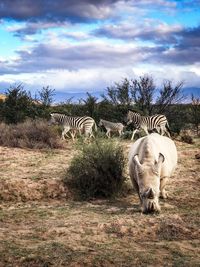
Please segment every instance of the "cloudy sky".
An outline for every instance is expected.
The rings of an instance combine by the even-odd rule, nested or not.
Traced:
[[[0,93],[12,84],[22,82],[27,90],[36,91],[47,85],[59,92],[101,92],[108,86],[126,77],[131,79],[148,73],[153,76],[157,85],[161,84],[164,79],[169,79],[175,82],[184,81],[184,86],[195,88],[200,91],[200,0],[63,0],[0,0]]]

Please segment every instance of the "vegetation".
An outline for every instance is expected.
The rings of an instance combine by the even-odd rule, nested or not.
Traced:
[[[70,163],[75,151],[73,143],[67,143],[66,149],[55,151],[43,151],[0,147],[1,161],[0,175],[1,179],[0,186],[0,221],[1,225],[0,246],[0,266],[40,267],[48,266],[52,267],[65,266],[95,267],[168,266],[199,266],[200,258],[199,250],[200,246],[199,233],[200,222],[199,217],[200,213],[199,198],[199,179],[200,165],[195,156],[199,151],[200,145],[200,138],[195,138],[195,144],[190,145],[182,142],[176,142],[179,153],[179,163],[174,177],[170,181],[168,190],[169,194],[167,201],[161,200],[160,203],[162,212],[157,215],[142,215],[139,210],[140,206],[137,194],[130,187],[129,194],[112,199],[99,199],[87,201],[73,201],[69,191],[65,186],[65,195],[62,189],[62,178],[66,173],[66,167]],[[126,155],[128,155],[129,144],[132,142],[121,140]]]
[[[68,170],[66,175],[65,180],[66,185],[70,188],[76,193],[78,197],[82,199],[101,198],[105,198],[110,197],[114,195],[119,192],[122,186],[125,179],[124,176],[124,168],[125,162],[122,148],[119,144],[112,142],[114,141],[106,140],[98,137],[95,141],[89,144],[82,144],[79,148],[79,153],[74,157]]]
[[[0,124],[0,145],[3,146],[13,147],[28,148],[59,148],[63,147],[63,145],[60,140],[60,138],[58,134],[55,130],[48,126],[47,122],[42,120],[28,120],[26,121],[21,123],[15,124],[10,124],[10,125],[3,123]]]
[[[11,87],[8,91],[7,89],[5,102],[2,103],[1,112],[2,110],[2,116],[5,122],[8,123],[16,123],[24,121],[26,117],[34,117],[35,114],[34,109],[34,105],[31,98],[30,93],[28,93],[24,90],[22,85],[18,85],[18,86]]]
[[[185,134],[181,136],[181,141],[182,141],[189,144],[193,144],[194,143],[193,139],[190,135],[186,134]]]
[[[196,97],[195,98],[193,94],[191,97],[191,100],[192,102],[190,107],[191,109],[191,121],[194,126],[196,130],[197,136],[199,133],[200,117],[200,98]]]
[[[164,113],[167,117],[173,131],[179,133],[186,128],[195,129],[197,134],[199,130],[200,108],[199,99],[192,97],[192,104],[179,104],[182,83],[172,86],[171,81],[165,82],[156,101],[154,93],[156,89],[152,78],[145,76],[133,81],[126,79],[108,90],[104,98],[100,101],[88,93],[87,99],[78,103],[72,103],[71,99],[64,103],[55,106],[51,106],[54,91],[48,87],[43,88],[40,97],[39,102],[23,89],[21,85],[12,87],[6,92],[7,97],[6,101],[0,101],[0,151],[1,157],[0,180],[0,219],[2,231],[0,236],[0,266],[128,266],[199,266],[200,259],[199,252],[200,243],[199,238],[199,178],[200,166],[198,158],[200,145],[200,140],[197,136],[194,143],[190,142],[192,137],[187,134],[181,134],[183,142],[175,141],[179,152],[179,163],[173,179],[169,182],[169,197],[167,201],[161,200],[162,211],[160,214],[147,216],[140,214],[137,194],[133,192],[130,180],[126,181],[127,189],[126,194],[114,199],[104,199],[117,194],[124,184],[125,162],[123,151],[128,155],[130,140],[121,140],[120,145],[110,140],[98,138],[89,144],[79,144],[77,151],[71,141],[65,145],[65,149],[59,150],[44,150],[14,149],[8,147],[33,148],[58,148],[62,147],[56,128],[48,127],[47,121],[43,120],[51,111],[64,113],[70,115],[88,115],[94,117],[98,124],[99,117],[114,121],[124,121],[128,108],[144,114]],[[72,201],[72,195],[69,186],[80,199],[89,199],[89,202]],[[128,126],[123,137],[130,139],[131,132]]]
[[[50,106],[53,102],[53,97],[55,93],[54,94],[55,90],[56,89],[52,89],[48,86],[44,87],[40,90],[42,91],[39,91],[39,100],[44,107],[50,107]]]
[[[53,106],[51,106],[55,92],[56,91],[48,86],[42,88],[38,93],[38,97],[33,98],[29,92],[26,92],[21,84],[12,86],[7,90],[6,95],[7,97],[5,101],[1,100],[0,103],[0,120],[9,124],[14,124],[25,121],[28,118],[36,119],[37,118],[43,118],[48,119],[50,112],[56,112],[63,113],[70,116],[82,116],[87,115],[93,117],[98,125],[98,123],[101,118],[115,122],[121,122],[126,124],[126,115],[129,109],[138,112],[142,115],[163,114],[167,117],[172,132],[179,134],[181,130],[188,127],[188,124],[192,124],[198,136],[199,131],[200,117],[200,107],[199,98],[191,97],[191,104],[183,104],[184,97],[182,92],[183,82],[179,82],[173,85],[172,81],[164,80],[161,88],[157,88],[152,77],[147,75],[145,75],[135,79],[129,80],[126,78],[110,87],[107,87],[106,91],[101,100],[88,93],[86,99],[80,99],[78,103],[74,103],[71,99]],[[132,130],[131,125],[126,127],[126,131]]]

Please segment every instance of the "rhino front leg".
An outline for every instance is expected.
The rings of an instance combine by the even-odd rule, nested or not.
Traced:
[[[163,177],[160,182],[160,197],[164,199],[166,199],[168,196],[168,194],[165,189],[166,185],[168,181],[168,177]]]

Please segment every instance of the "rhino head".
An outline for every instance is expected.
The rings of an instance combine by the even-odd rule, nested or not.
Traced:
[[[161,167],[161,165],[164,161],[164,157],[160,152],[158,160],[159,161],[155,161],[154,164],[141,164],[139,160],[138,155],[135,155],[133,159],[137,167],[137,179],[139,190],[139,195],[141,203],[142,211],[144,213],[148,213],[159,212],[160,210],[159,200],[160,186],[160,182],[159,171]]]

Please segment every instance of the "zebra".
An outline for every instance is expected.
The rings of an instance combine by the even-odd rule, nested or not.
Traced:
[[[128,111],[127,118],[127,125],[133,123],[134,127],[136,128],[133,132],[131,139],[132,140],[133,140],[135,133],[141,129],[143,129],[148,136],[148,130],[152,130],[155,129],[162,135],[164,135],[166,133],[168,137],[172,137],[170,136],[170,132],[169,125],[167,119],[165,115],[158,114],[150,116],[142,116],[138,113],[130,111]]]
[[[95,129],[96,132],[97,130],[97,126],[93,118],[92,118],[88,116],[76,117],[68,116],[64,114],[56,113],[51,113],[50,116],[51,114],[50,124],[58,124],[63,126],[63,128],[61,137],[64,141],[65,139],[65,135],[67,135],[69,137],[67,134],[69,131],[74,142],[75,137],[77,132],[80,134],[84,134],[86,138],[94,137],[92,129],[94,125]]]
[[[107,132],[106,133],[107,137],[110,138],[111,136],[111,132],[118,132],[120,137],[121,137],[122,133],[123,135],[123,131],[124,125],[121,123],[116,123],[101,119],[100,118],[99,126],[104,126]]]

